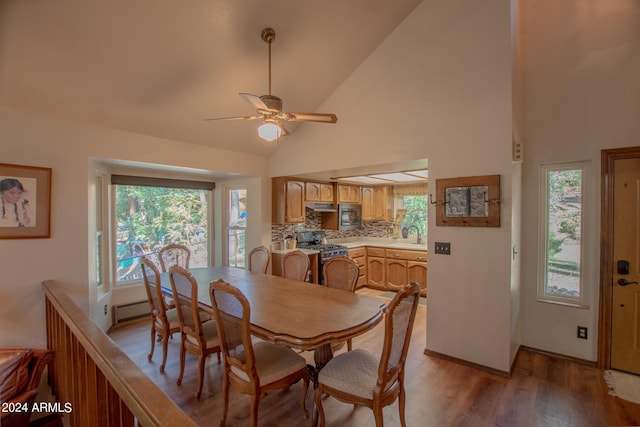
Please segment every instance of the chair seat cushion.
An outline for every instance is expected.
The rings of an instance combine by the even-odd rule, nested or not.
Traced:
[[[0,402],[3,403],[13,398],[23,390],[29,378],[29,365],[34,353],[31,349],[0,349]]]
[[[319,371],[318,382],[335,389],[340,390],[359,397],[371,399],[378,379],[378,373],[379,361],[377,357],[362,349],[357,349],[350,352],[343,353],[333,358]]]
[[[262,385],[269,384],[294,373],[306,367],[306,360],[297,353],[288,347],[283,345],[276,345],[266,342],[261,341],[253,345],[256,371]],[[244,371],[232,366],[231,369],[237,376],[246,381],[250,381]]]
[[[215,347],[220,345],[220,341],[218,336],[217,327],[215,321],[211,320],[202,323],[202,327],[203,337],[206,343],[207,348]],[[198,340],[193,336],[187,334],[186,337],[187,340],[195,345],[199,345]]]

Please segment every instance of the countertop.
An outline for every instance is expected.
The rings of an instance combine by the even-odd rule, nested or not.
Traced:
[[[385,247],[383,248],[412,250],[427,251],[427,243],[416,244],[414,239],[397,239],[375,238],[357,238],[337,239],[330,239],[328,243],[343,245],[349,248],[361,247],[366,246]]]

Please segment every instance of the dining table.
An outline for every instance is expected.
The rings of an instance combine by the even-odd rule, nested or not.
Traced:
[[[242,268],[222,266],[205,267],[188,269],[198,283],[198,302],[202,311],[213,315],[209,289],[210,283],[221,279],[239,289],[247,299],[250,305],[250,323],[251,333],[258,338],[276,344],[282,344],[298,350],[313,350],[315,366],[308,366],[315,384],[320,369],[333,357],[332,344],[356,337],[372,329],[383,319],[386,306],[383,302],[374,297],[262,273],[253,273]],[[161,273],[161,284],[163,292],[172,295],[169,273]]]

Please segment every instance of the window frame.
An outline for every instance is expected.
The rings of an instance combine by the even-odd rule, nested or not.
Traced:
[[[108,192],[110,199],[108,203],[109,215],[109,250],[110,258],[107,262],[113,288],[122,289],[141,286],[142,279],[123,282],[118,282],[117,271],[118,266],[117,249],[117,226],[116,204],[117,200],[116,191],[116,185],[145,186],[199,190],[203,190],[207,191],[206,195],[208,228],[206,245],[208,253],[207,260],[207,265],[213,265],[214,253],[213,254],[214,231],[215,224],[213,215],[215,183],[210,181],[200,180],[191,180],[175,178],[156,178],[134,173],[123,175],[116,173],[111,174],[109,182],[110,191]]]
[[[242,229],[244,230],[245,245],[244,264],[245,269],[248,265],[248,258],[247,260],[248,253],[246,243],[248,229],[248,225],[246,222],[244,227],[231,227],[229,223],[230,219],[229,214],[229,198],[232,191],[244,190],[247,201],[249,200],[249,190],[247,185],[229,185],[224,187],[224,200],[223,223],[223,237],[224,241],[223,251],[224,255],[223,264],[227,266],[229,265],[230,253],[230,243],[229,234],[231,229],[237,230]]]
[[[537,300],[540,302],[556,304],[585,309],[589,309],[588,298],[592,282],[590,274],[590,270],[587,266],[588,250],[591,239],[589,231],[591,222],[590,213],[591,200],[590,195],[591,161],[571,161],[573,162],[549,163],[539,164],[539,204],[538,227],[538,264],[537,287]],[[580,259],[579,296],[575,297],[554,295],[547,292],[548,264],[549,259],[548,255],[549,213],[549,186],[548,176],[550,172],[559,171],[570,171],[578,169],[581,173],[581,196],[580,225]]]

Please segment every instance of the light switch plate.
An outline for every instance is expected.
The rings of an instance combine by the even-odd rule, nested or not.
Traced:
[[[439,254],[450,255],[450,242],[435,242],[435,254]]]

